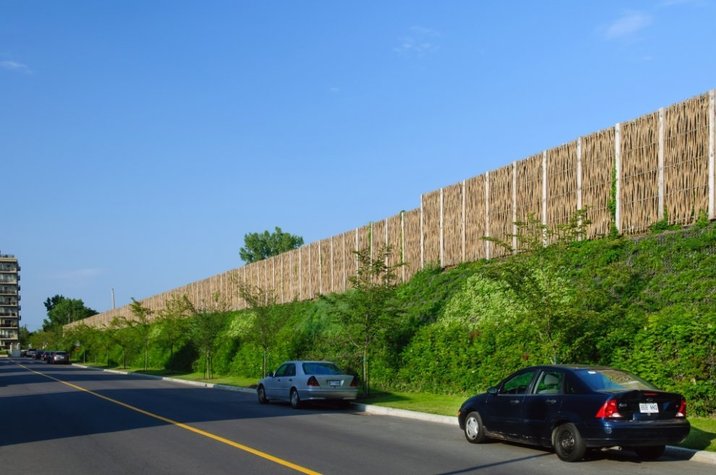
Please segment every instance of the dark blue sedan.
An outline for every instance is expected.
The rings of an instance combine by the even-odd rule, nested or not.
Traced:
[[[633,449],[642,459],[653,460],[662,456],[666,445],[681,443],[689,433],[690,425],[686,418],[686,401],[682,395],[658,390],[652,385],[629,373],[611,368],[571,365],[530,366],[514,373],[483,394],[474,396],[463,403],[458,413],[459,424],[469,442],[480,443],[490,438],[554,448],[560,459],[571,462],[581,460],[588,449],[594,449],[618,446]]]

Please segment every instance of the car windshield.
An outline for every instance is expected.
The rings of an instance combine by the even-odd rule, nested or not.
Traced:
[[[319,362],[313,362],[309,363],[304,363],[302,364],[304,374],[311,375],[336,375],[341,374],[341,370],[333,363]]]
[[[576,372],[580,379],[592,389],[596,391],[609,392],[615,392],[627,390],[656,390],[654,386],[639,378],[633,375],[623,371],[611,369],[585,369]]]

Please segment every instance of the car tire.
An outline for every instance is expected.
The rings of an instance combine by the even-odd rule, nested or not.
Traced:
[[[584,456],[586,452],[586,446],[576,426],[571,423],[565,423],[554,429],[552,437],[553,446],[556,453],[561,460],[569,462],[575,462],[581,460]]]
[[[465,425],[464,434],[467,441],[471,443],[483,443],[487,438],[485,434],[485,429],[480,415],[478,412],[474,411],[468,414],[465,420]]]
[[[301,400],[297,390],[294,388],[292,388],[290,394],[290,404],[293,409],[299,409],[301,406]]]
[[[260,385],[257,389],[257,394],[259,403],[262,404],[267,404],[269,401],[266,396],[265,391],[264,385]]]
[[[656,460],[660,458],[664,454],[665,450],[665,445],[660,445],[658,446],[651,446],[635,447],[634,449],[638,456],[643,460]]]

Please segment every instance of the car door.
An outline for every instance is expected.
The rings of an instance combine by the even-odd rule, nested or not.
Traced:
[[[285,376],[289,365],[289,363],[284,363],[269,377],[265,379],[264,385],[267,397],[267,398],[271,399],[282,398],[285,397],[280,393],[281,383]]]
[[[281,374],[274,377],[275,393],[274,399],[283,399],[288,400],[290,396],[290,390],[294,383],[294,379],[296,375],[296,367],[295,363],[285,363],[281,369],[283,370]]]
[[[552,421],[557,419],[565,396],[565,384],[566,376],[564,372],[558,369],[548,368],[540,371],[530,394],[526,396],[523,402],[523,426],[524,438],[527,442],[537,444],[549,441]]]
[[[500,385],[497,392],[489,401],[489,409],[485,415],[487,419],[485,425],[489,431],[496,432],[511,438],[523,438],[522,416],[524,399],[532,387],[532,382],[537,372],[537,369],[527,369],[511,376]]]

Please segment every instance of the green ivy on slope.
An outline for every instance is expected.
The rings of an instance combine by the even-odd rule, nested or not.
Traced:
[[[665,389],[681,391],[688,397],[691,413],[716,414],[716,224],[711,224],[633,238],[612,237],[545,248],[536,258],[523,255],[465,264],[445,270],[429,266],[395,291],[387,326],[381,333],[376,350],[371,353],[372,385],[388,389],[418,390],[449,394],[470,394],[494,385],[509,372],[527,365],[553,362],[613,365],[631,371]],[[282,324],[268,360],[272,369],[285,359],[304,358],[333,360],[354,373],[360,372],[360,358],[347,343],[346,336],[337,319],[337,307],[349,303],[347,295],[333,295],[327,298],[281,305]],[[227,314],[225,330],[219,335],[213,362],[216,374],[261,377],[262,351],[247,330],[251,313],[246,311]],[[161,345],[161,331],[155,331],[156,339],[149,351],[150,364],[156,367],[203,367],[188,336],[181,341],[171,361],[169,349]],[[121,362],[124,356],[137,363],[143,356],[136,346],[125,345],[124,353],[116,343],[125,339],[97,335],[94,342],[83,346],[93,360]],[[523,274],[518,280],[509,275],[517,269]]]

